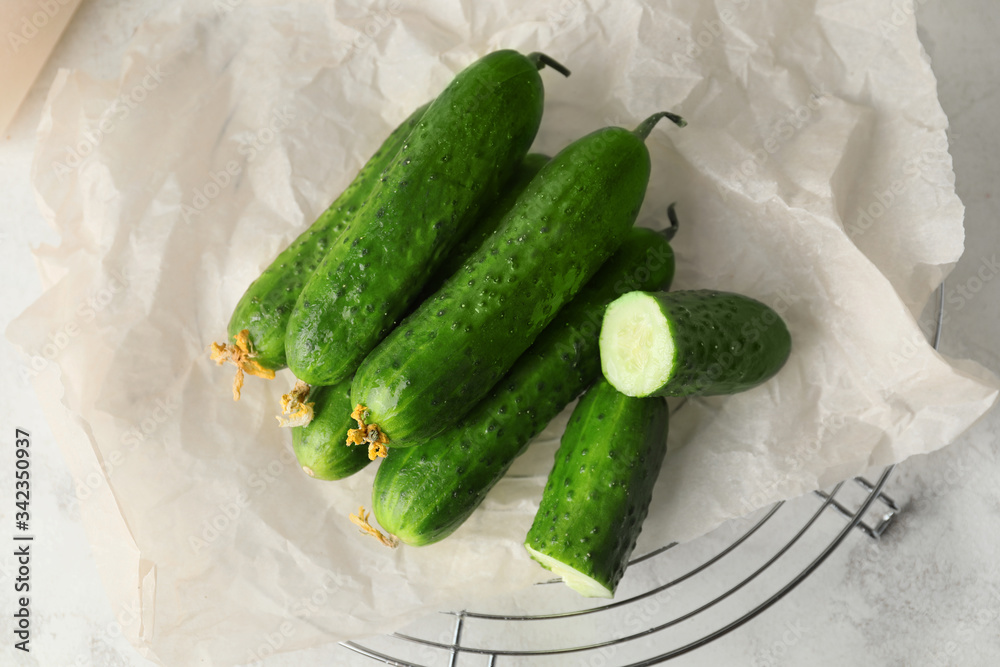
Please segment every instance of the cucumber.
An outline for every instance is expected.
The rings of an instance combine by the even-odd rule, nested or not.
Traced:
[[[330,248],[341,235],[379,180],[380,175],[399,151],[407,137],[417,125],[430,103],[427,103],[416,110],[399,126],[389,136],[359,172],[352,182],[319,218],[284,250],[276,258],[248,288],[235,307],[228,326],[228,336],[235,342],[241,331],[247,330],[254,361],[263,369],[278,370],[286,366],[284,339],[287,322],[306,280],[318,266]]]
[[[654,486],[667,449],[668,409],[664,398],[636,398],[624,396],[601,377],[575,407],[562,439],[536,515],[524,543],[530,556],[563,579],[566,584],[583,596],[611,598],[624,572],[647,513]]]
[[[347,416],[351,409],[350,400],[350,379],[334,386],[312,388],[308,397],[314,404],[314,417],[307,426],[299,426],[292,429],[293,449],[301,467],[309,476],[323,480],[335,480],[347,477],[361,470],[370,462],[366,448],[345,445],[346,432],[354,426],[354,422]]]
[[[743,295],[706,290],[665,293],[633,292],[622,296],[610,305],[604,317],[600,339],[601,364],[604,375],[622,393],[632,396],[674,396],[731,394],[749,389],[766,381],[781,369],[791,352],[791,336],[782,318],[765,304]]]
[[[381,526],[407,544],[418,546],[434,543],[450,535],[468,518],[537,433],[601,374],[598,350],[599,325],[605,308],[616,296],[630,289],[666,289],[674,273],[674,256],[666,237],[649,229],[633,228],[622,246],[559,314],[498,384],[465,418],[449,430],[418,447],[399,449],[381,463],[373,484],[373,512]]]
[[[366,408],[366,437],[377,438],[391,446],[412,446],[433,437],[467,413],[509,369],[557,313],[625,239],[637,216],[649,180],[650,160],[644,140],[657,120],[671,114],[653,115],[634,132],[615,127],[603,128],[571,144],[545,165],[505,217],[499,227],[444,285],[396,328],[363,362],[353,380],[352,401]]]
[[[438,290],[444,282],[458,270],[467,258],[477,250],[497,229],[500,223],[530,182],[551,158],[542,154],[532,153],[527,155],[517,169],[514,175],[504,187],[503,192],[486,213],[481,216],[470,231],[445,258],[442,264],[423,290],[425,298]]]
[[[288,366],[299,379],[312,385],[333,385],[350,376],[407,309],[459,239],[473,225],[481,209],[493,201],[525,156],[540,124],[544,93],[538,70],[551,61],[540,53],[527,56],[507,50],[491,53],[459,73],[427,110],[383,175],[380,184],[357,213],[358,219],[328,254],[303,289],[289,319],[285,342]]]

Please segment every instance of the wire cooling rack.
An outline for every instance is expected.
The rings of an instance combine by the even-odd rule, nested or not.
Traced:
[[[380,663],[402,667],[489,667],[582,665],[589,667],[640,667],[662,663],[693,651],[748,623],[780,600],[816,570],[850,535],[859,533],[877,541],[900,511],[895,501],[882,491],[895,466],[886,467],[874,481],[859,477],[790,501],[781,502],[729,523],[690,543],[666,545],[633,559],[613,601],[587,602],[554,580],[477,610],[464,610],[433,615],[404,631],[360,642],[342,642],[344,648]],[[943,320],[944,284],[938,290],[937,319],[931,342],[938,348]]]

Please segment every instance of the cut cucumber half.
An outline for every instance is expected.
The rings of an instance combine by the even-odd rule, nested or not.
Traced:
[[[559,575],[570,588],[587,597],[611,598],[624,573],[647,514],[654,486],[664,460],[668,427],[668,409],[664,398],[628,398],[602,379],[598,379],[576,406],[562,438],[534,520],[524,542],[527,552],[544,567]]]
[[[600,352],[603,372],[608,381],[622,393],[634,397],[732,394],[752,388],[769,379],[781,369],[790,354],[791,338],[783,319],[765,304],[743,295],[706,290],[671,292],[631,292],[614,301],[605,312],[600,338]]]
[[[601,598],[613,598],[613,591],[591,577],[560,561],[536,550],[526,543],[525,547],[531,557],[548,570],[562,579],[567,586],[584,597]]]

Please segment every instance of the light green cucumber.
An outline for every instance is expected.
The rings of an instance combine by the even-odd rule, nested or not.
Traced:
[[[563,436],[536,515],[524,544],[531,557],[563,579],[566,584],[583,596],[611,598],[624,572],[646,516],[654,487],[665,455],[668,424],[668,409],[664,398],[636,398],[624,396],[601,377],[588,391],[575,409]]]
[[[496,198],[526,154],[538,128],[543,106],[543,91],[538,69],[553,62],[542,54],[523,55],[510,50],[491,53],[459,73],[429,107],[357,214],[357,220],[325,257],[303,289],[289,319],[285,342],[288,365],[297,378],[312,385],[334,385],[352,374],[364,358],[412,306],[413,300],[475,220]]]
[[[609,306],[603,321],[600,340],[601,363],[604,375],[619,391],[631,396],[673,396],[730,394],[744,391],[765,382],[781,369],[791,352],[791,336],[780,315],[763,303],[739,294],[706,290],[650,293],[638,291],[623,295]]]
[[[571,144],[552,159],[531,182],[497,229],[445,284],[414,311],[365,359],[355,376],[351,400],[366,407],[369,432],[388,439],[389,448],[423,443],[456,422],[487,394],[554,317],[620,245],[635,221],[649,180],[651,158],[643,141],[660,117],[684,122],[671,114],[659,113],[642,123],[635,132],[615,127],[603,128]]]
[[[328,251],[345,230],[357,211],[379,181],[381,173],[390,163],[429,106],[429,102],[419,108],[394,130],[364,166],[346,189],[319,217],[310,227],[296,238],[263,272],[249,287],[236,305],[228,326],[228,335],[232,341],[243,330],[249,330],[249,341],[254,352],[254,360],[265,369],[276,370],[286,367],[286,359],[284,342],[287,323],[293,308],[304,285]]]
[[[633,228],[618,251],[562,310],[491,392],[458,424],[418,447],[396,449],[381,463],[374,482],[372,498],[373,512],[380,525],[405,543],[418,546],[434,543],[450,535],[470,516],[536,434],[600,375],[598,340],[600,322],[606,305],[628,289],[667,289],[674,272],[674,256],[666,236],[645,228]]]
[[[354,420],[350,419],[350,379],[334,386],[313,388],[307,400],[314,403],[314,415],[312,421],[306,426],[292,428],[293,449],[301,467],[309,476],[324,480],[338,480],[356,473],[370,463],[366,446],[350,446],[345,443],[348,430],[356,426]]]

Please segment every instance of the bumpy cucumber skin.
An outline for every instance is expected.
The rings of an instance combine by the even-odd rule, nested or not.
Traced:
[[[650,170],[649,154],[640,136],[621,128],[608,127],[586,136],[561,151],[536,175],[495,232],[438,291],[409,316],[366,358],[355,376],[352,399],[370,409],[370,423],[378,424],[392,448],[422,443],[457,421],[487,394],[556,314],[621,244],[635,220],[647,186]]]
[[[324,480],[335,480],[347,477],[361,470],[370,463],[367,446],[349,446],[345,443],[348,430],[357,426],[349,416],[352,407],[350,403],[350,379],[337,385],[312,389],[307,400],[314,402],[314,417],[308,426],[292,428],[293,448],[300,465],[313,477]]]
[[[490,205],[526,154],[540,124],[544,92],[536,63],[515,51],[498,51],[486,56],[459,73],[428,109],[382,176],[382,181],[359,211],[357,223],[345,233],[304,287],[290,318],[285,343],[289,367],[298,378],[312,385],[333,385],[350,375],[408,308],[448,253],[474,222],[482,207]]]
[[[734,394],[750,389],[770,379],[781,369],[791,353],[791,336],[781,316],[765,304],[744,295],[708,290],[652,293],[668,325],[676,350],[668,382],[647,395],[664,396],[710,395]]]
[[[598,348],[599,325],[605,308],[616,296],[633,289],[667,289],[674,273],[674,256],[668,241],[660,234],[645,228],[633,228],[623,245],[563,309],[494,389],[456,426],[418,447],[396,449],[381,463],[373,484],[373,512],[380,525],[406,543],[417,547],[442,540],[464,523],[530,442],[564,408],[600,375]]]
[[[623,395],[602,378],[588,390],[575,409],[562,439],[535,518],[526,538],[526,545],[590,577],[613,592],[624,572],[647,513],[652,494],[666,451],[668,409],[664,398],[634,398]]]
[[[346,229],[349,223],[379,180],[381,173],[401,147],[428,107],[429,102],[419,108],[390,134],[345,190],[317,220],[288,246],[248,288],[234,310],[227,328],[231,340],[243,329],[250,330],[249,338],[256,354],[255,360],[266,369],[277,370],[286,367],[285,335],[288,319],[305,283],[331,247]]]
[[[504,187],[502,194],[476,222],[470,231],[444,259],[442,264],[424,289],[424,295],[429,296],[438,290],[444,282],[458,270],[469,256],[475,252],[497,229],[505,216],[531,181],[551,158],[543,154],[531,153],[526,156],[510,180]]]

